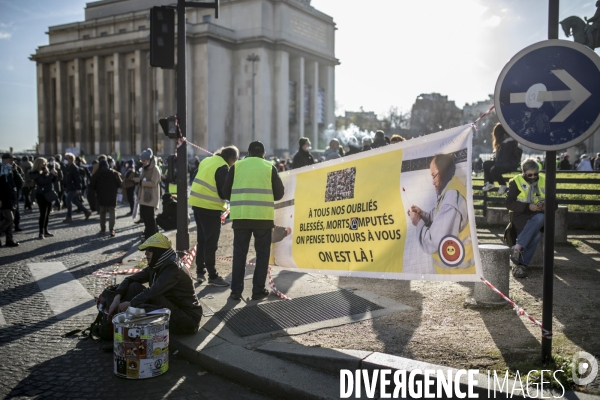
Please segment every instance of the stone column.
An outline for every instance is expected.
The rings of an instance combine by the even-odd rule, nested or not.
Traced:
[[[142,57],[142,50],[136,50],[134,58],[135,69],[136,89],[136,113],[138,117],[138,124],[136,127],[136,146],[137,144],[136,154],[140,154],[142,150],[152,146],[153,141],[149,139],[151,134],[150,122],[148,112],[149,103],[151,102],[150,95],[151,81],[149,80],[148,67],[145,56]],[[157,149],[152,149],[154,153]]]
[[[55,61],[56,77],[56,141],[58,148],[54,150],[57,153],[62,153],[69,146],[66,140],[68,128],[68,94],[67,96],[68,80],[67,67],[65,62],[61,61]]]
[[[335,130],[335,66],[326,66],[326,85],[324,86],[325,92],[325,127],[328,128],[331,124]]]
[[[305,92],[305,62],[304,57],[299,57],[297,61],[297,66],[299,73],[299,78],[296,83],[297,99],[297,120],[298,132],[300,138],[305,136],[304,116],[305,112],[304,102]],[[296,147],[298,144],[296,142]]]
[[[50,135],[51,133],[50,124],[51,120],[50,115],[51,94],[50,85],[50,73],[49,64],[37,63],[37,87],[38,109],[38,132],[39,154],[45,154],[50,153],[51,147]]]
[[[103,139],[106,134],[105,119],[106,111],[105,92],[104,88],[105,84],[105,74],[104,57],[98,56],[93,56],[93,63],[94,85],[94,127],[93,125],[94,135],[93,151],[95,155],[108,151],[106,141]]]
[[[83,135],[85,123],[84,113],[86,100],[85,99],[85,65],[84,60],[77,58],[74,61],[74,90],[75,104],[74,117],[75,135],[75,145],[79,150],[81,152],[84,141]]]
[[[114,53],[113,58],[113,81],[114,87],[113,91],[114,95],[114,116],[115,146],[116,151],[122,155],[126,155],[126,149],[129,148],[125,145],[127,136],[126,134],[128,126],[126,118],[126,109],[128,93],[126,82],[126,69],[125,64],[126,58],[125,54],[118,53]]]
[[[484,277],[501,292],[505,295],[509,296],[510,258],[510,248],[504,245],[486,244],[481,244],[479,248]],[[477,282],[474,287],[473,298],[467,299],[466,304],[472,306],[500,306],[508,304],[505,300],[485,284]]]
[[[319,63],[315,61],[308,64],[310,80],[309,85],[312,87],[311,92],[310,106],[311,106],[310,114],[311,118],[311,126],[308,133],[307,131],[307,136],[311,138],[312,146],[313,148],[318,149],[319,147],[319,140],[318,117],[318,110],[319,76]]]
[[[277,153],[281,153],[284,149],[288,149],[289,145],[289,81],[290,77],[289,64],[289,53],[282,51],[275,51],[275,75],[274,90],[275,96],[274,103],[275,125],[275,137],[273,142],[273,146]],[[277,154],[279,157],[283,154]]]

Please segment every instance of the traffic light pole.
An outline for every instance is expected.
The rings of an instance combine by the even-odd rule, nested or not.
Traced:
[[[186,78],[186,5],[184,0],[178,0],[177,7],[177,116],[181,134],[185,139],[187,130],[187,103]],[[188,209],[187,192],[187,146],[184,142],[177,150],[177,202],[178,200],[177,217],[176,251],[189,251]]]
[[[219,0],[215,0],[214,3],[203,3],[187,2],[183,0],[178,0],[177,5],[177,67],[176,71],[177,75],[177,117],[182,137],[185,138],[187,130],[187,93],[186,89],[187,85],[186,72],[186,7],[201,8],[215,8],[215,18],[218,18],[219,10]],[[184,142],[177,150],[177,199],[178,203],[177,212],[177,223],[176,246],[176,251],[186,251],[190,249],[188,223],[187,174],[187,147]]]

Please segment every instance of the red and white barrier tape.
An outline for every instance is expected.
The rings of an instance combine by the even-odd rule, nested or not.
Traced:
[[[186,253],[180,259],[180,260],[188,270],[189,271],[191,267],[192,262],[195,257],[197,249],[197,243],[192,250],[193,251],[187,251],[183,252]]]
[[[499,295],[512,306],[514,311],[520,316],[525,316],[540,328],[542,332],[542,337],[549,339],[553,338],[552,337],[552,332],[547,330],[542,327],[542,323],[530,315],[526,312],[509,298],[501,292],[492,284],[484,278],[480,277],[481,280],[490,288]]]
[[[101,270],[95,271],[92,274],[100,277],[109,277],[113,275],[128,274],[134,274],[138,272],[142,271],[142,269],[135,268],[131,268],[131,269],[122,270],[110,271],[105,271]]]
[[[213,155],[215,154],[203,148],[188,141],[185,137],[182,137],[177,139],[177,149],[185,142],[189,145],[207,153],[211,155]]]
[[[489,114],[495,107],[495,105],[493,105],[477,119],[472,123],[472,124],[476,131],[477,129],[478,131],[477,122],[478,122],[483,118]]]
[[[224,224],[225,223],[225,219],[226,219],[230,212],[230,211],[228,208],[221,216],[221,224]]]

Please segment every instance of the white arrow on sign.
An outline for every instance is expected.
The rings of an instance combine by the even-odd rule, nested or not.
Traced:
[[[525,103],[530,108],[540,108],[544,102],[559,101],[570,101],[550,122],[563,122],[585,101],[591,96],[591,93],[586,89],[565,70],[560,69],[550,71],[555,75],[566,85],[570,88],[570,90],[558,91],[547,91],[545,85],[539,83],[530,87],[526,93],[510,93],[510,104],[521,103]]]

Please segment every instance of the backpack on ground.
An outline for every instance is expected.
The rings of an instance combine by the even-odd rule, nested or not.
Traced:
[[[105,341],[112,341],[113,339],[114,327],[112,323],[112,315],[109,315],[109,308],[113,301],[117,293],[116,292],[118,285],[112,285],[105,288],[101,294],[97,299],[98,314],[92,324],[83,333],[93,339],[95,337]]]

